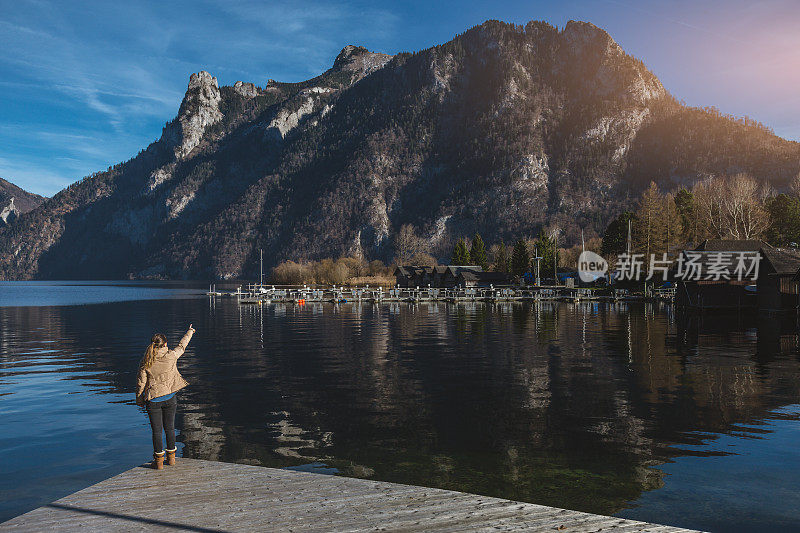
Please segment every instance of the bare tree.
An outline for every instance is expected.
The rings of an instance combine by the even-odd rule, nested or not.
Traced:
[[[757,239],[767,229],[769,218],[764,206],[764,199],[770,190],[760,185],[752,178],[745,174],[738,174],[730,178],[716,177],[697,184],[693,189],[700,225],[705,229],[708,236],[712,238]]]
[[[413,226],[410,224],[403,224],[395,237],[395,262],[398,264],[403,264],[408,262],[416,255],[424,252],[421,239],[417,236]]]
[[[695,184],[692,190],[696,207],[695,214],[698,219],[698,227],[699,233],[711,238],[723,238],[727,233],[727,228],[725,212],[723,206],[725,191],[724,181],[720,178],[712,178]]]
[[[411,257],[409,263],[416,266],[426,266],[430,267],[438,265],[438,261],[431,255],[427,253],[421,252]]]
[[[671,253],[682,244],[681,237],[684,233],[682,225],[682,221],[677,208],[674,195],[671,192],[662,197],[662,209],[661,207],[664,244],[664,252]]]
[[[663,209],[664,200],[655,182],[651,182],[649,186],[640,197],[636,213],[637,222],[634,236],[637,248],[649,258],[651,253],[662,250],[664,240]]]
[[[791,180],[789,187],[790,192],[795,196],[800,197],[800,172]]]
[[[769,221],[768,215],[764,207],[763,201],[765,192],[763,188],[752,178],[745,174],[737,174],[726,181],[725,186],[726,193],[723,200],[723,205],[727,215],[729,232],[730,236],[736,239],[751,239],[758,238],[767,228]]]

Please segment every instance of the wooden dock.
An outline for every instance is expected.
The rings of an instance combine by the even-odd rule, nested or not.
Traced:
[[[179,458],[177,465],[157,471],[144,467],[137,467],[1,524],[0,531],[184,531],[207,532],[234,531],[285,531],[310,532],[333,531],[540,531],[592,532],[597,531],[633,532],[675,532],[688,530],[451,491],[280,469]]]

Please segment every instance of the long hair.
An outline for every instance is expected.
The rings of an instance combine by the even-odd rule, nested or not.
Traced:
[[[151,367],[155,359],[156,353],[158,349],[166,345],[167,341],[166,337],[162,334],[158,333],[153,336],[150,343],[147,348],[140,362],[140,368],[147,369]]]

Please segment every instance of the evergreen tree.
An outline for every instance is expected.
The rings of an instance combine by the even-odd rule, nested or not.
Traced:
[[[512,273],[516,276],[521,276],[526,272],[529,266],[530,262],[529,252],[528,251],[527,246],[524,240],[520,239],[515,244],[512,252],[511,263],[511,267]]]
[[[476,233],[472,240],[471,247],[469,253],[470,259],[473,265],[481,266],[484,270],[488,268],[487,255],[484,243],[480,235]]]
[[[541,257],[540,264],[540,278],[547,278],[555,274],[554,267],[555,262],[557,259],[557,251],[555,248],[555,242],[546,231],[542,229],[536,241],[536,252]]]
[[[655,182],[651,182],[649,188],[645,190],[640,199],[636,214],[636,221],[633,227],[633,236],[636,252],[644,254],[645,261],[648,262],[651,254],[655,253],[659,254],[665,251],[666,226],[664,222],[663,198]]]
[[[470,265],[474,264],[472,260],[467,242],[467,239],[463,239],[462,242],[463,265]]]
[[[766,238],[770,244],[778,246],[786,246],[795,243],[800,243],[800,198],[794,195],[779,194],[779,195],[768,199],[765,206],[769,216],[769,224],[766,234]]]
[[[470,254],[464,239],[459,239],[454,248],[453,254],[451,260],[451,264],[457,266],[470,265]]]
[[[602,256],[615,256],[626,252],[629,222],[634,219],[634,214],[629,211],[625,211],[613,220],[606,229],[602,239],[601,252]]]
[[[499,272],[506,273],[510,272],[510,258],[505,244],[501,242],[496,252],[494,260],[493,269],[495,272]]]

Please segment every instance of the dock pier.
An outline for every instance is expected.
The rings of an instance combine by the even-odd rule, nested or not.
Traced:
[[[492,531],[643,532],[676,533],[690,530],[446,490],[274,468],[179,458],[177,465],[158,471],[142,465],[0,524],[0,532],[65,531],[192,531],[196,532],[247,531],[325,532],[330,531]]]
[[[672,302],[674,298],[674,289],[654,291],[647,296],[631,295],[624,291],[613,290],[602,292],[589,288],[555,286],[517,287],[478,287],[432,288],[336,287],[279,287],[256,284],[250,284],[225,294],[237,298],[241,304],[331,302],[335,303],[358,302],[408,302],[412,303],[431,302],[529,302],[552,301],[578,302],[587,301],[605,301],[609,302],[630,301]],[[222,296],[222,294],[209,292],[209,296]]]

